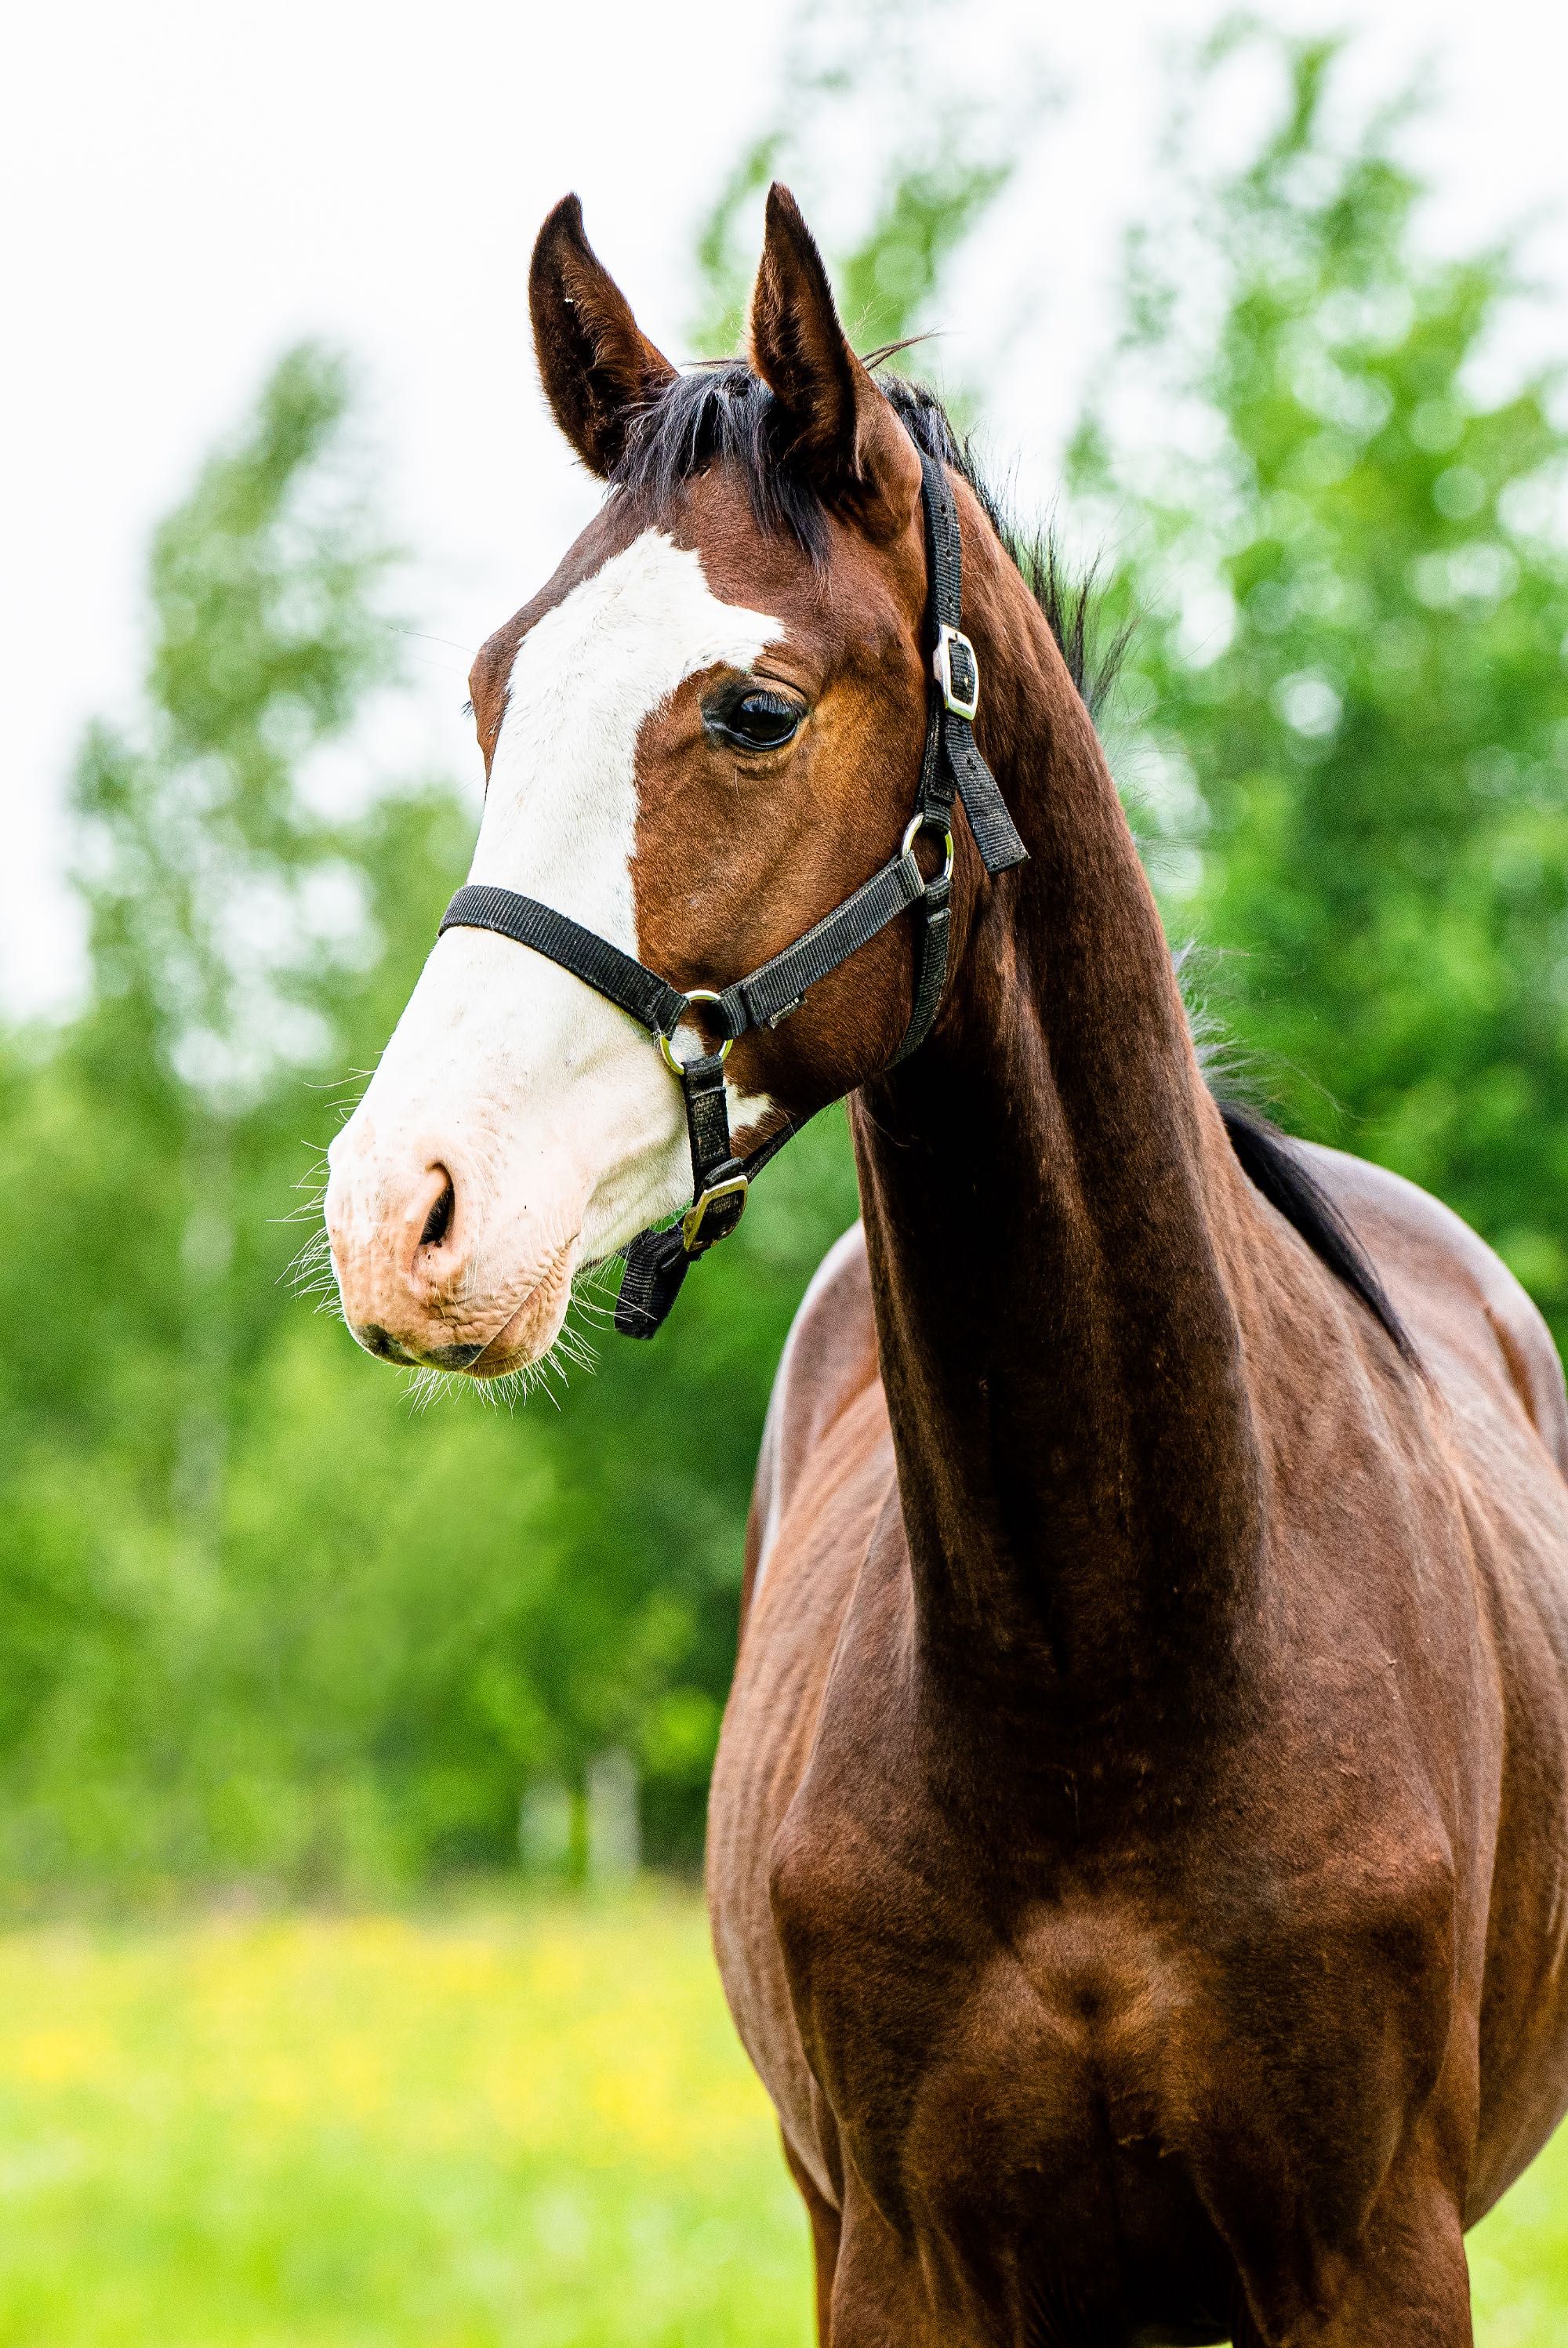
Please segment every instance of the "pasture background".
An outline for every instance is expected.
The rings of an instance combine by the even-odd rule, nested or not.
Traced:
[[[828,1115],[771,1169],[737,1240],[702,1267],[655,1346],[599,1342],[603,1293],[575,1313],[597,1374],[573,1362],[516,1414],[405,1389],[317,1313],[320,1151],[397,1018],[472,841],[472,779],[404,755],[409,668],[430,641],[352,355],[317,340],[284,352],[160,525],[148,552],[141,688],[83,731],[67,795],[71,885],[87,946],[80,989],[64,1012],[0,1024],[0,1275],[15,1333],[0,1357],[0,2014],[1,2343],[141,2340],[171,2341],[799,2339],[806,2282],[800,2224],[715,1990],[691,1891],[607,1896],[615,1849],[589,1797],[610,1754],[630,1761],[646,1861],[689,1888],[734,1637],[745,1500],[772,1366],[805,1278],[855,1209],[843,1117]],[[1501,1249],[1563,1338],[1568,1326],[1568,458],[1559,312],[1530,293],[1518,239],[1467,250],[1426,197],[1419,116],[1330,40],[1233,26],[1171,66],[1162,162],[1116,272],[1112,324],[1066,433],[1055,523],[1069,568],[1100,564],[1089,633],[1125,654],[1099,715],[1200,1017],[1287,1125],[1384,1159],[1446,1197]],[[787,176],[823,227],[848,320],[866,346],[939,324],[978,271],[1001,324],[991,345],[919,344],[897,363],[934,375],[963,421],[1028,411],[1031,311],[1052,241],[1028,210],[1034,166],[1068,119],[1039,53],[984,88],[945,71],[952,9],[866,5],[793,15],[759,123],[713,128],[712,198],[683,267],[692,349],[733,346],[768,178]],[[1477,2297],[1495,2343],[1548,2339],[1568,2285],[1553,2154],[1480,2239]]]

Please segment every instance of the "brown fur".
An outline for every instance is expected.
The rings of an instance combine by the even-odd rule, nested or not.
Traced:
[[[1531,2158],[1568,2100],[1568,1411],[1551,1340],[1516,1282],[1447,1210],[1394,1178],[1330,1152],[1307,1153],[1414,1334],[1416,1365],[1243,1177],[1195,1062],[1161,927],[1094,732],[1037,604],[964,486],[965,615],[985,680],[978,734],[1032,857],[993,883],[960,836],[951,985],[933,1039],[889,1076],[911,1000],[911,940],[896,926],[734,1056],[735,1080],[794,1116],[850,1093],[865,1228],[834,1251],[790,1336],[769,1421],[748,1550],[748,1612],[713,1788],[708,1871],[716,1946],[738,2026],[773,2099],[813,2228],[823,2339],[841,2348],[1003,2343],[1077,2348],[1233,2339],[1249,2348],[1456,2348],[1471,2338],[1462,2232]],[[635,889],[644,955],[677,984],[721,984],[787,942],[887,857],[910,808],[923,729],[923,557],[913,451],[840,332],[819,261],[791,203],[774,196],[751,343],[828,511],[825,561],[762,526],[723,464],[696,476],[659,521],[700,553],[716,593],[780,614],[789,634],[760,665],[810,707],[790,749],[738,762],[705,736],[696,678],[644,730]],[[595,467],[636,418],[603,394],[646,399],[646,362],[573,227],[573,313],[613,321],[584,363],[534,273],[542,355],[555,412]],[[565,583],[648,519],[621,496],[571,558]],[[522,615],[475,672],[481,729],[495,691]]]

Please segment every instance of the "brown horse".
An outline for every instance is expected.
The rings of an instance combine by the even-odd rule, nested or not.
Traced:
[[[749,1541],[748,1608],[713,1791],[708,1877],[719,1964],[739,2030],[773,2099],[815,2237],[821,2335],[837,2348],[1202,2343],[1453,2348],[1471,2338],[1463,2230],[1523,2168],[1568,2102],[1568,1411],[1551,1340],[1512,1277],[1451,1214],[1387,1173],[1224,1121],[1198,1066],[1161,926],[1083,698],[934,402],[867,372],[843,336],[819,256],[788,194],[773,191],[745,365],[679,376],[644,336],[563,203],[535,248],[531,297],[544,389],[563,431],[613,493],[550,584],[479,654],[472,691],[490,783],[472,881],[541,901],[684,989],[719,989],[788,945],[896,852],[921,769],[931,647],[922,451],[945,467],[962,535],[964,615],[983,682],[975,735],[1029,854],[993,877],[960,818],[942,1007],[925,1044],[894,1066],[917,983],[910,921],[895,920],[732,1050],[722,1092],[738,1148],[849,1095],[864,1218],[819,1272],[788,1345],[769,1416]],[[443,934],[362,1105],[335,1146],[327,1214],[346,1317],[373,1351],[487,1375],[537,1358],[562,1328],[572,1275],[686,1199],[683,1092],[635,1024],[557,958],[479,927]]]

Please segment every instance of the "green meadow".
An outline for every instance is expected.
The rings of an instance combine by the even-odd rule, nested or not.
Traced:
[[[787,2347],[810,2336],[806,2232],[761,2095],[733,2038],[695,1897],[648,1894],[603,1909],[585,1904],[489,1905],[440,1919],[380,1914],[25,1931],[0,1942],[0,2343],[16,2348],[588,2348]]]
[[[806,2228],[780,2161],[767,2105],[736,2043],[722,2003],[696,1896],[652,1890],[608,1903],[496,1900],[440,1914],[304,1914],[14,1931],[0,1940],[0,2342],[9,2348],[803,2348],[811,2336]],[[1479,2337],[1485,2348],[1555,2348],[1568,2332],[1568,2135],[1472,2239]]]

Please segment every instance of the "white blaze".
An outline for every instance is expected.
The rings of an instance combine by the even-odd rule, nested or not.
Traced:
[[[488,932],[453,929],[438,941],[364,1099],[331,1151],[335,1182],[346,1193],[347,1228],[368,1238],[412,1157],[449,1164],[471,1234],[466,1286],[477,1310],[487,1294],[516,1301],[579,1231],[581,1257],[609,1254],[645,1223],[687,1202],[690,1177],[681,1096],[650,1036],[584,983],[537,953]],[[651,529],[575,588],[526,634],[516,654],[469,879],[538,898],[641,959],[632,872],[638,803],[635,757],[641,726],[687,676],[719,664],[747,671],[783,628],[775,618],[718,600],[708,588],[699,556]],[[766,1106],[731,1099],[738,1126]]]
[[[778,620],[718,600],[708,588],[699,555],[651,529],[573,591],[525,636],[515,658],[506,710],[492,761],[487,803],[469,879],[533,895],[638,955],[631,870],[638,807],[634,752],[643,722],[690,675],[720,664],[746,671],[782,632]]]

